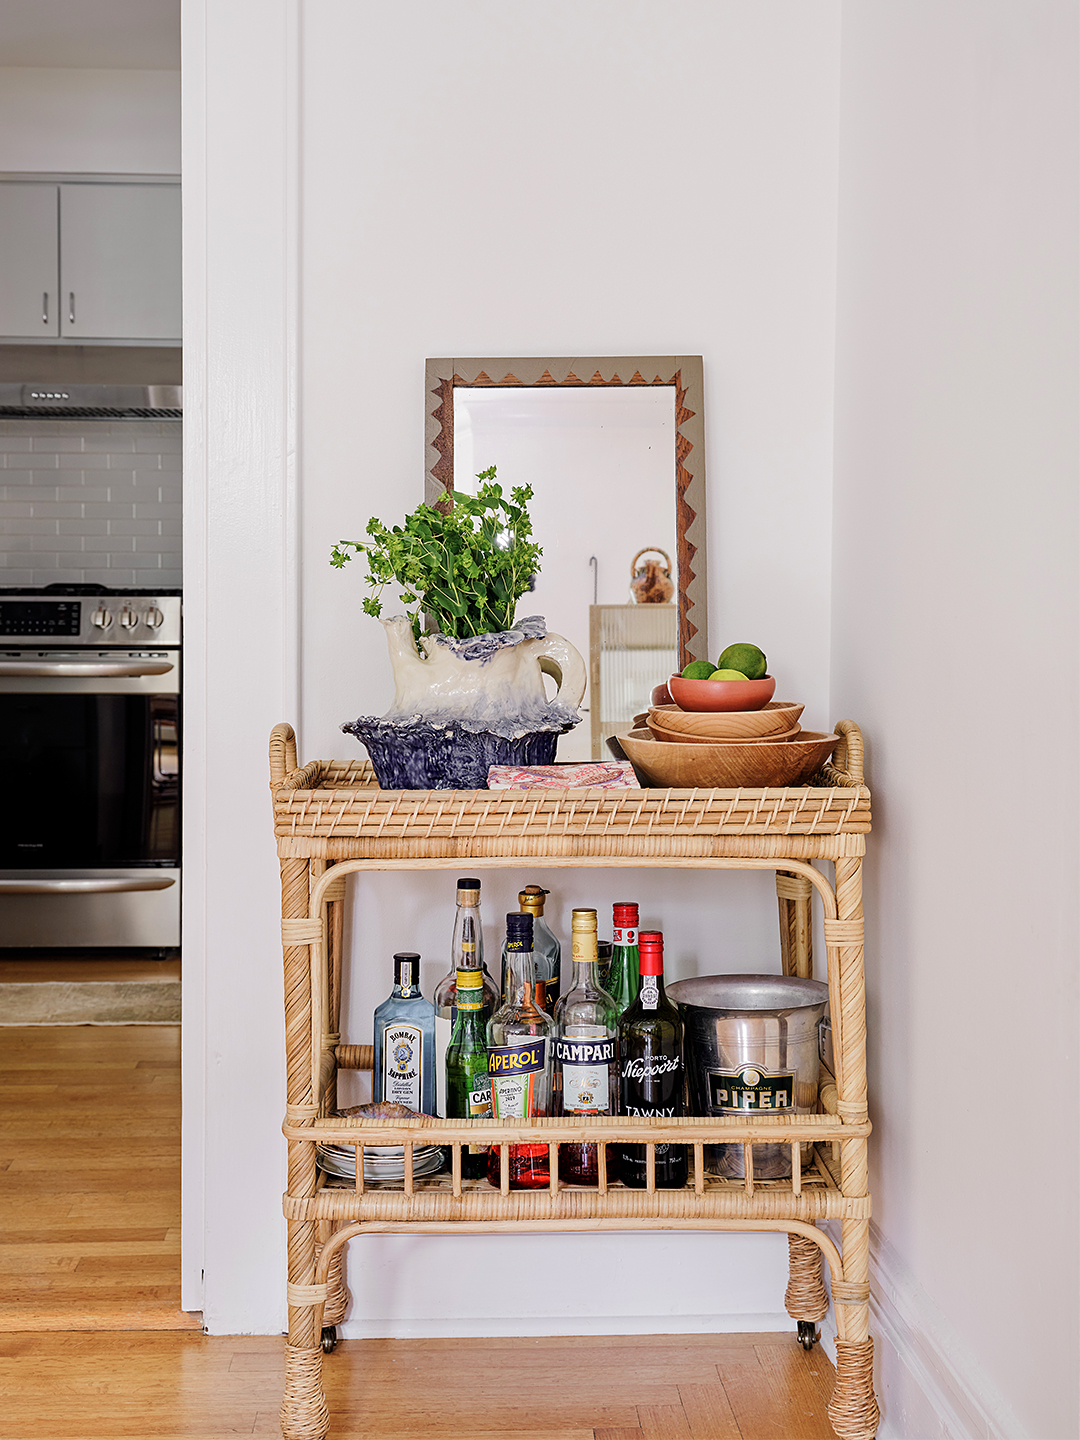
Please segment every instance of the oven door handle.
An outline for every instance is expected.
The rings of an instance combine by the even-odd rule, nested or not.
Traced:
[[[170,661],[102,661],[87,662],[69,661],[48,661],[0,660],[0,677],[8,676],[41,677],[49,676],[70,678],[161,676],[172,670],[175,665]]]
[[[0,879],[0,895],[77,894],[98,894],[164,890],[175,884],[175,877],[151,876],[147,877],[117,877],[77,879]]]

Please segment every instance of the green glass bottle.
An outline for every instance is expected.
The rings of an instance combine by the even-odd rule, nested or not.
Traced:
[[[618,902],[613,905],[613,950],[605,988],[615,1001],[617,1013],[621,1016],[637,998],[639,986],[638,907],[636,903]]]
[[[492,1111],[485,1024],[483,1016],[483,971],[476,969],[458,969],[456,976],[456,1019],[446,1057],[447,1118],[491,1118]],[[486,1172],[489,1146],[469,1145],[461,1150],[461,1171],[463,1178],[476,1179]]]

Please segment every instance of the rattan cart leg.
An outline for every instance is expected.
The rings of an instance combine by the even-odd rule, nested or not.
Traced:
[[[322,1440],[330,1425],[321,1379],[322,1354],[318,1313],[322,1308],[322,1296],[312,1293],[316,1253],[316,1227],[313,1221],[288,1221],[289,1330],[285,1361],[285,1384],[281,1410],[282,1435],[288,1440]],[[291,1125],[311,1124],[316,1112],[311,1085],[311,1008],[309,949],[307,944],[284,943],[284,956],[287,1119]],[[283,933],[286,921],[300,919],[308,914],[309,869],[307,860],[282,860],[281,865]],[[291,1196],[307,1198],[316,1193],[315,1142],[290,1140],[288,1150],[288,1191]]]
[[[873,1346],[869,1336],[869,1220],[845,1220],[842,1225],[843,1281],[832,1283],[838,1330],[836,1379],[829,1409],[830,1422],[842,1440],[872,1440],[880,1417],[873,1389]],[[838,1114],[845,1123],[863,1123],[867,1116],[865,998],[860,860],[844,859],[836,861],[837,921],[825,921],[826,942],[839,973],[840,1016],[833,1016],[834,1054],[838,1035],[842,1054],[838,1078]],[[860,1198],[868,1194],[867,1142],[862,1138],[841,1141],[841,1188],[844,1196]]]
[[[339,1248],[332,1253],[327,1274],[327,1297],[323,1312],[322,1323],[324,1328],[338,1325],[345,1317],[351,1298],[345,1280],[345,1248]],[[335,1228],[333,1222],[324,1221],[318,1224],[320,1244],[329,1238]]]
[[[785,1306],[790,1316],[797,1321],[813,1323],[824,1318],[828,1309],[828,1297],[822,1280],[822,1253],[818,1246],[803,1236],[789,1232],[789,1281],[785,1295]]]

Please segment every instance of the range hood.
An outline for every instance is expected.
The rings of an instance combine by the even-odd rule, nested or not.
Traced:
[[[169,420],[182,418],[182,387],[173,385],[129,385],[82,384],[66,385],[51,382],[36,384],[0,383],[0,418],[29,418],[35,416],[64,419],[144,419]]]

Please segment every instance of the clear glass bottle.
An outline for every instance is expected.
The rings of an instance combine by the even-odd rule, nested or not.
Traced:
[[[611,963],[613,950],[612,942],[598,939],[598,976],[601,989],[608,989],[607,981]]]
[[[481,972],[475,968],[462,968],[456,974],[456,1016],[451,1040],[446,1054],[446,1109],[448,1118],[490,1118],[492,1113],[490,1080],[488,1073],[486,1026],[482,1013],[484,990]],[[463,1178],[474,1179],[484,1176],[488,1161],[488,1145],[469,1144],[461,1149],[461,1173]]]
[[[639,968],[641,983],[639,994],[619,1022],[620,1113],[627,1116],[677,1117],[684,1114],[683,1025],[676,1006],[665,995],[663,975],[663,938],[661,932],[639,932]],[[658,1188],[680,1188],[687,1183],[687,1153],[685,1145],[659,1144],[655,1145],[655,1183]],[[619,1169],[623,1184],[632,1188],[646,1188],[646,1147],[642,1145],[620,1146]]]
[[[629,902],[616,902],[613,907],[613,951],[605,989],[611,994],[620,1016],[637,997],[639,984],[638,929],[638,904]]]
[[[617,1031],[618,1016],[613,998],[599,986],[597,948],[597,917],[595,909],[574,909],[572,916],[572,942],[573,964],[571,988],[559,1001],[555,1011],[556,1113],[562,1115],[615,1114],[618,1102]],[[594,1144],[562,1144],[559,1148],[559,1178],[566,1184],[593,1185],[598,1183],[598,1146]]]
[[[535,884],[524,888],[518,895],[520,911],[533,917],[533,940],[537,982],[543,985],[543,991],[537,990],[536,995],[538,1005],[552,1016],[560,993],[561,965],[561,945],[544,918],[545,899],[550,892]],[[501,993],[504,1004],[508,997],[509,968],[506,950],[504,945],[502,959]]]
[[[492,1114],[498,1120],[550,1115],[552,1099],[552,1050],[553,1020],[536,1002],[537,983],[533,947],[533,915],[512,913],[506,916],[509,997],[491,1018],[487,1025],[488,1067],[492,1090]],[[508,1152],[510,1189],[546,1188],[550,1180],[549,1155],[547,1143],[511,1145]],[[495,1187],[500,1184],[500,1147],[489,1148],[488,1179]]]
[[[445,1067],[447,1053],[456,1016],[456,974],[458,969],[480,968],[483,979],[483,1019],[485,1023],[500,1003],[499,991],[484,962],[482,925],[480,907],[480,879],[466,876],[457,880],[457,908],[454,924],[449,971],[439,982],[434,993],[436,1046],[437,1103],[439,1115],[446,1115]]]
[[[376,1008],[374,1015],[375,1070],[373,1080],[374,1099],[400,1103],[419,1113],[435,1115],[435,1088],[434,1005],[422,996],[420,989],[420,955],[412,951],[394,954],[394,983],[391,995]]]

